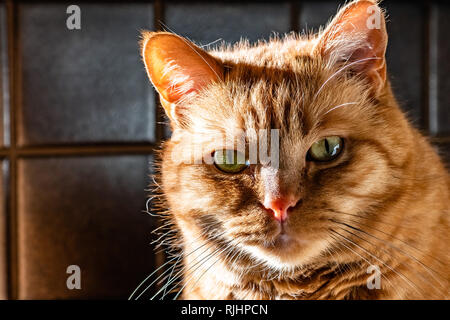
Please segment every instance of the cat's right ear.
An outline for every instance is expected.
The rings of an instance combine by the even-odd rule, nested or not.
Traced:
[[[207,85],[215,81],[219,81],[223,79],[223,65],[206,52],[184,38],[174,34],[165,32],[143,32],[142,54],[146,69],[150,80],[159,94],[161,103],[172,123],[177,124],[181,122],[182,113],[179,111],[182,109],[183,103],[200,91]]]

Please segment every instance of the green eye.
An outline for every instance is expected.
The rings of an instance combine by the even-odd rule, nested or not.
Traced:
[[[341,152],[343,148],[343,139],[337,136],[331,136],[322,139],[314,143],[311,147],[308,152],[308,156],[310,160],[315,161],[323,162],[330,161],[336,158]]]
[[[222,149],[224,150],[218,150],[214,151],[213,155],[214,161],[215,166],[220,170],[227,173],[239,173],[246,169],[249,165],[248,160],[245,159],[245,155],[240,152],[235,150]]]

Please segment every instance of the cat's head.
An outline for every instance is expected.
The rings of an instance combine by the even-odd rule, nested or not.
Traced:
[[[369,222],[351,216],[363,211],[366,216],[376,216],[380,208],[387,205],[399,186],[393,177],[406,158],[405,151],[407,124],[392,98],[386,76],[385,54],[387,37],[383,13],[377,5],[369,1],[357,1],[346,5],[319,35],[308,38],[290,36],[251,46],[241,43],[232,48],[218,49],[208,53],[187,40],[176,35],[162,32],[144,34],[143,57],[149,77],[159,94],[161,102],[171,122],[172,138],[165,144],[162,162],[162,187],[172,215],[184,235],[189,235],[189,241],[208,238],[211,243],[226,243],[274,268],[287,268],[307,263],[326,253],[329,247],[341,240],[338,234],[347,235],[338,224],[353,221],[350,226]]]

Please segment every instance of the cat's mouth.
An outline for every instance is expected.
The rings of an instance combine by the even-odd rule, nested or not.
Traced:
[[[264,242],[263,247],[270,249],[284,249],[289,250],[295,247],[297,248],[300,246],[306,246],[310,241],[306,240],[308,239],[300,238],[298,235],[294,236],[292,232],[289,231],[289,228],[285,222],[279,223],[279,229],[278,233],[274,235],[272,241],[268,242]]]
[[[274,242],[272,242],[272,248],[285,248],[291,246],[295,243],[295,240],[290,236],[285,233],[281,233],[276,237]]]

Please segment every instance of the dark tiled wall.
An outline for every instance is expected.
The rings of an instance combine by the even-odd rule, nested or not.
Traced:
[[[219,39],[232,43],[245,36],[252,42],[262,38],[266,39],[274,32],[282,33],[307,28],[315,31],[331,17],[344,2],[335,0],[270,2],[256,1],[230,2],[188,1],[166,2],[80,2],[82,13],[82,30],[70,31],[65,27],[67,3],[62,1],[42,2],[9,2],[8,10],[0,0],[0,159],[2,166],[0,173],[0,298],[127,298],[132,291],[158,263],[150,243],[150,232],[156,224],[155,220],[143,213],[154,147],[158,146],[166,128],[158,122],[162,115],[155,107],[155,95],[148,82],[140,59],[137,41],[141,29],[154,29],[154,22],[163,22],[166,27],[204,46]],[[431,133],[442,154],[450,158],[449,145],[450,121],[449,102],[450,43],[447,35],[450,30],[450,6],[387,0],[382,3],[389,13],[388,30],[390,37],[387,55],[390,78],[402,107],[419,128]],[[68,265],[79,265],[82,276],[82,290],[67,290]]]

